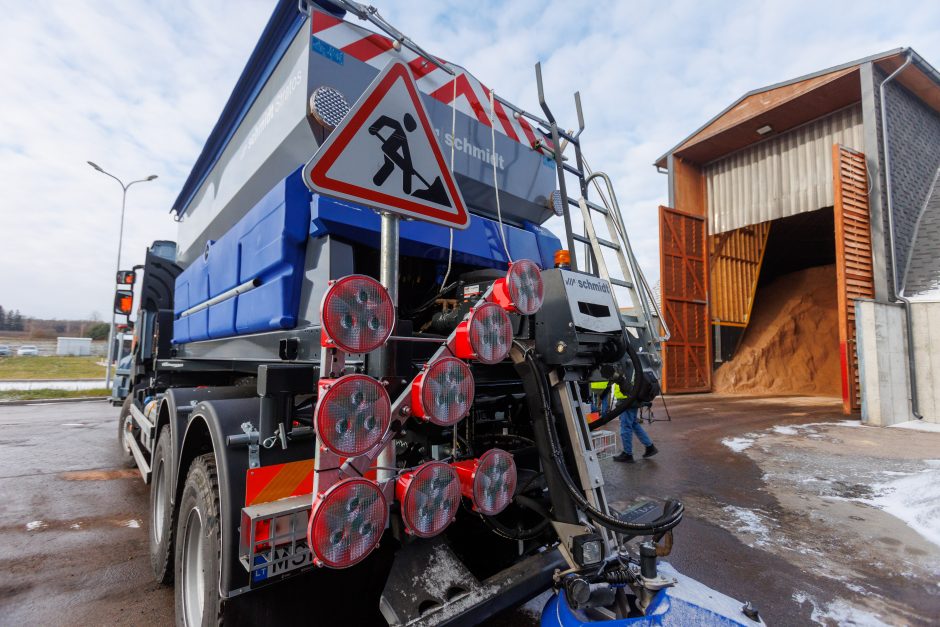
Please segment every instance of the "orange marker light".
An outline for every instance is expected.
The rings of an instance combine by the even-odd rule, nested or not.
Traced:
[[[563,249],[559,249],[554,254],[554,264],[557,269],[561,267],[566,268],[570,267],[571,260],[570,251]]]

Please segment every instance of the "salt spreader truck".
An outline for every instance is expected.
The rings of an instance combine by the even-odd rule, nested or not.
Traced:
[[[617,512],[606,501],[597,428],[627,407],[650,401],[659,393],[660,347],[668,332],[636,262],[608,176],[590,170],[580,147],[584,123],[577,94],[578,131],[564,131],[546,103],[537,66],[541,113],[531,113],[500,98],[464,69],[427,53],[369,7],[350,2],[281,0],[172,208],[179,223],[178,243],[157,242],[146,254],[134,343],[132,385],[119,421],[119,442],[150,486],[150,558],[157,581],[174,585],[178,625],[298,621],[307,624],[474,624],[551,589],[542,624],[758,624],[756,613],[656,562],[669,551],[684,509],[679,501],[640,502]],[[616,381],[630,398],[589,424],[589,384]],[[564,223],[564,243],[542,225],[555,215]],[[272,618],[293,603],[291,618]],[[367,20],[375,32],[343,19]]]

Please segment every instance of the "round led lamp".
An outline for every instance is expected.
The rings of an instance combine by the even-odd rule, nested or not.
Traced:
[[[488,516],[499,514],[507,507],[514,497],[517,480],[517,471],[512,455],[501,449],[491,449],[477,459],[453,463],[460,479],[462,494],[472,500],[474,510]]]
[[[324,445],[341,457],[355,457],[363,454],[379,443],[389,427],[391,415],[391,402],[385,387],[377,380],[362,374],[347,374],[322,387],[315,411],[316,429]]]
[[[510,320],[505,310],[499,304],[488,302],[472,309],[469,319],[461,322],[458,326],[450,346],[453,353],[460,359],[473,359],[485,364],[495,364],[504,360],[510,351],[512,340],[512,329]]]
[[[314,91],[309,100],[310,111],[312,116],[318,123],[327,128],[332,129],[339,125],[349,112],[349,104],[341,92],[331,87],[321,86]]]
[[[332,283],[323,298],[321,306],[322,346],[335,347],[347,353],[368,353],[382,346],[389,338],[395,325],[396,317],[392,301],[387,291],[378,281],[363,275],[349,275]]]
[[[308,528],[307,539],[316,564],[333,568],[347,568],[365,559],[378,544],[387,525],[388,515],[388,506],[380,488],[372,481],[361,478],[352,478],[338,482],[315,500]]]
[[[493,289],[493,300],[507,310],[524,315],[531,315],[537,312],[542,306],[544,294],[544,287],[539,266],[533,261],[525,259],[511,263],[506,277],[495,282]]]
[[[452,357],[442,357],[432,363],[416,377],[411,389],[412,414],[416,417],[440,426],[450,426],[456,424],[468,415],[474,399],[474,380],[469,367],[462,360]]]
[[[401,502],[401,512],[407,533],[423,538],[429,538],[442,532],[455,518],[461,497],[461,486],[456,470],[450,465],[436,460],[424,464],[411,473],[406,473],[399,478],[396,484],[396,498]]]

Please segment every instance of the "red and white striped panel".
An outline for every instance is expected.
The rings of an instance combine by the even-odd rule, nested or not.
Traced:
[[[351,56],[381,71],[394,57],[408,63],[420,90],[449,106],[454,98],[454,81],[457,82],[457,98],[456,109],[490,127],[489,90],[472,75],[458,66],[451,64],[459,73],[454,77],[405,47],[395,50],[391,39],[314,9],[312,13],[312,32],[315,37]],[[495,101],[493,109],[497,130],[511,139],[531,147],[541,138],[543,145],[547,140],[537,133],[526,119],[515,115],[500,103]]]

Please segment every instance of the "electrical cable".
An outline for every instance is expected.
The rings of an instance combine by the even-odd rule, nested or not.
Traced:
[[[504,250],[509,263],[514,263],[508,248],[501,211],[497,178],[497,168],[495,132],[495,105],[494,101],[495,93],[491,88],[489,101],[490,105],[490,118],[492,146],[492,155],[491,160],[494,180],[493,183],[495,193],[497,213],[499,225],[500,234]]]
[[[452,114],[452,120],[450,166],[451,175],[453,176],[454,172],[455,144],[456,110],[457,88],[457,75],[455,74],[453,81],[453,97],[451,102]],[[448,259],[447,268],[441,286],[440,294],[444,294],[444,289],[452,269],[454,232],[454,228],[449,228],[449,238]]]
[[[674,507],[654,521],[645,524],[628,522],[600,511],[590,504],[575,484],[567,469],[551,411],[550,398],[545,386],[545,376],[540,365],[529,350],[515,341],[517,346],[523,350],[524,359],[529,365],[533,379],[539,393],[550,442],[550,456],[566,488],[579,507],[591,520],[613,531],[634,536],[639,535],[651,536],[666,532],[679,524],[683,518],[684,506],[676,500]]]

